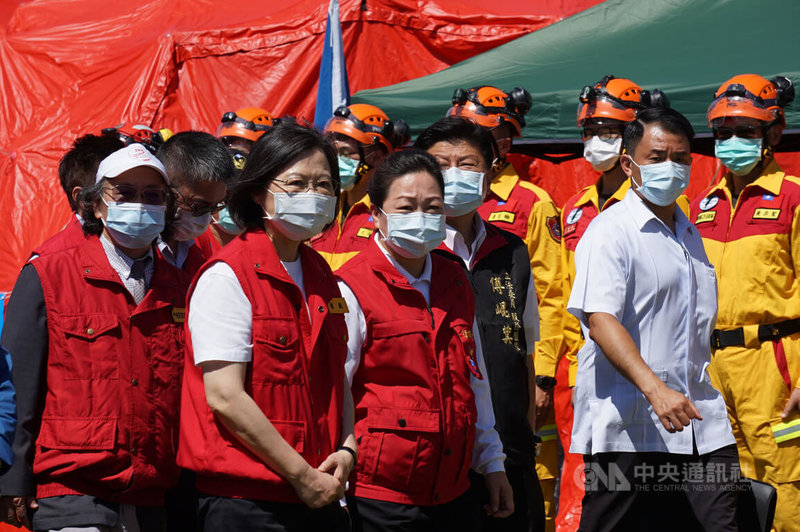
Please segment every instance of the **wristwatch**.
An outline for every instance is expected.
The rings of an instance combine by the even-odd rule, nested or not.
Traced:
[[[554,377],[544,376],[537,376],[535,381],[537,386],[544,391],[548,391],[552,389],[556,385],[557,381]]]

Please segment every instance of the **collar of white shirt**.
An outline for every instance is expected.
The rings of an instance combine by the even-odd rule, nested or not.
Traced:
[[[470,270],[472,269],[472,263],[477,251],[481,246],[487,235],[485,227],[485,223],[476,212],[473,216],[473,227],[476,232],[476,236],[470,250],[468,247],[462,235],[456,230],[449,225],[445,226],[446,234],[444,244],[454,253],[461,258]]]
[[[176,253],[174,253],[168,244],[159,235],[157,242],[158,248],[165,260],[172,265],[178,268],[182,268],[184,263],[188,256],[189,250],[194,243],[194,239],[187,241],[177,241],[176,249]]]
[[[375,236],[374,236],[379,248],[387,259],[398,272],[405,277],[412,286],[423,282],[430,283],[431,279],[432,267],[430,253],[427,254],[425,258],[425,264],[422,272],[419,277],[415,277],[400,265],[391,255],[386,248],[384,243],[378,237],[378,232],[375,232]]]
[[[641,231],[651,219],[665,228],[667,227],[644,202],[634,189],[629,189],[622,201],[627,205],[635,222]],[[674,205],[674,214],[676,225],[675,235],[682,236],[685,231],[692,232],[691,225],[682,210],[676,205]]]
[[[134,260],[127,255],[119,248],[107,238],[105,234],[100,234],[100,241],[111,266],[123,280],[130,280],[131,270]],[[154,254],[151,246],[146,255],[152,259]],[[153,263],[151,259],[150,265],[148,269],[152,267]]]

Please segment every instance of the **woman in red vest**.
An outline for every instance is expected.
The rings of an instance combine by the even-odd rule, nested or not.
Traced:
[[[205,530],[245,531],[300,530],[349,530],[348,516],[338,502],[343,496],[347,478],[356,461],[352,400],[344,371],[346,344],[345,306],[332,273],[323,259],[304,242],[333,220],[339,187],[336,151],[315,131],[286,121],[257,141],[243,173],[230,193],[228,206],[235,221],[247,230],[221,250],[201,268],[189,292],[187,349],[181,418],[179,465],[196,472],[199,495],[199,518]]]
[[[473,525],[472,502],[467,494],[470,467],[483,474],[491,499],[485,511],[499,518],[513,513],[513,495],[504,471],[504,456],[495,425],[491,399],[474,321],[474,294],[462,268],[448,259],[428,253],[444,240],[445,226],[442,174],[434,157],[420,150],[408,150],[390,155],[375,172],[369,187],[372,214],[377,230],[368,247],[336,272],[349,311],[346,317],[349,332],[347,370],[355,404],[355,431],[361,454],[348,500],[356,531],[470,530]]]

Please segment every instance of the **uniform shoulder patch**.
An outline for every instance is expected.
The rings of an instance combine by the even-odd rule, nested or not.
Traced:
[[[514,212],[506,211],[497,211],[491,213],[488,218],[488,222],[494,222],[498,221],[508,223],[513,223],[516,216]]]
[[[711,197],[706,197],[702,199],[699,203],[699,208],[703,211],[707,211],[713,208],[718,204],[719,200],[718,196],[709,196]]]
[[[565,220],[566,224],[571,225],[577,223],[582,216],[583,212],[583,208],[577,207],[571,210]]]
[[[560,243],[561,241],[562,234],[560,221],[558,216],[552,216],[546,218],[546,224],[550,235],[556,242]]]

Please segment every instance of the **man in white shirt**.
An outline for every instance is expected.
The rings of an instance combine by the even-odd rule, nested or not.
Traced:
[[[578,371],[575,392],[575,418],[571,451],[586,455],[586,487],[580,531],[660,529],[675,530],[684,525],[705,530],[737,530],[735,514],[738,458],[723,398],[712,386],[706,369],[710,361],[709,337],[716,320],[717,294],[715,273],[706,256],[700,236],[674,202],[688,186],[693,129],[681,114],[667,107],[644,110],[626,128],[621,166],[631,181],[631,189],[622,201],[603,212],[592,222],[576,250],[576,278],[567,309],[579,319],[587,342],[578,355]]]

